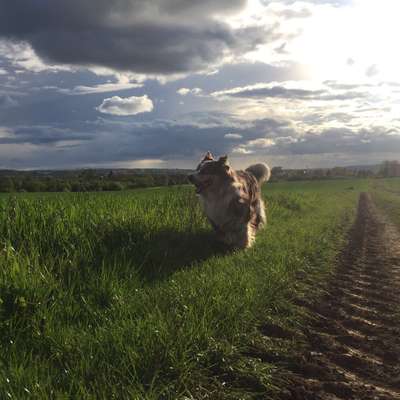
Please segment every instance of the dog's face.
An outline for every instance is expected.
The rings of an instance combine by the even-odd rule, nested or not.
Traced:
[[[208,152],[201,161],[198,166],[195,173],[188,176],[189,181],[196,186],[196,194],[203,194],[212,192],[213,190],[217,190],[224,182],[231,181],[231,171],[227,160],[227,156],[223,156],[216,160],[215,160],[210,152]]]

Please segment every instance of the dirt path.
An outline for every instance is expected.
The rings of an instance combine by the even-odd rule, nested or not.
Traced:
[[[301,304],[310,309],[315,318],[305,333],[308,351],[299,357],[290,368],[295,374],[289,395],[285,399],[301,400],[370,399],[400,400],[400,319],[399,315],[400,295],[400,235],[396,228],[378,211],[368,193],[360,196],[357,220],[352,228],[350,242],[347,248],[343,253],[336,273],[328,287],[326,295],[319,304]]]

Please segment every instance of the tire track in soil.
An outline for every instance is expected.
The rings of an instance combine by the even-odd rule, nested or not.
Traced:
[[[399,316],[400,292],[400,235],[396,228],[381,214],[374,204],[369,194],[362,193],[359,200],[358,213],[355,223],[350,232],[350,242],[340,257],[338,267],[327,289],[327,293],[317,305],[300,302],[302,306],[308,308],[313,316],[312,322],[305,332],[307,351],[290,362],[288,367],[294,374],[287,394],[281,397],[286,400],[326,400],[349,399],[400,400],[400,320]]]

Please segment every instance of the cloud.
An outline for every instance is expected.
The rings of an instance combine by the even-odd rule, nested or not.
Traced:
[[[358,154],[379,153],[387,153],[400,151],[400,131],[377,126],[363,129],[334,128],[310,131],[305,134],[300,134],[294,130],[291,131],[289,136],[279,136],[265,137],[249,140],[241,144],[235,150],[236,153],[259,155],[265,154],[274,155],[283,155],[287,156],[296,155],[335,154]]]
[[[189,94],[196,95],[201,95],[203,92],[201,88],[191,88],[193,89],[185,88],[184,87],[177,90],[177,93],[183,96],[185,96]]]
[[[112,96],[114,97],[104,99],[101,105],[96,109],[101,113],[114,115],[121,116],[127,116],[134,115],[147,112],[151,112],[153,109],[153,103],[151,99],[149,99],[147,95],[142,96],[135,96],[124,98],[117,96]]]
[[[304,7],[300,9],[287,8],[276,10],[274,10],[274,14],[280,17],[287,19],[303,18],[307,18],[311,16],[312,14],[311,10],[305,7]]]
[[[351,130],[349,129],[328,129],[318,132],[310,132],[295,143],[289,148],[285,148],[292,154],[303,154],[354,153],[363,153],[367,154],[371,152],[376,152],[388,153],[400,150],[400,135],[392,130],[387,128],[377,127],[372,127],[368,129]]]
[[[46,87],[49,89],[53,88],[60,92],[60,93],[64,93],[70,95],[83,95],[90,94],[111,92],[131,89],[134,88],[138,88],[143,86],[142,84],[130,83],[106,83],[104,84],[99,84],[94,86],[90,86],[80,85],[75,87],[71,89],[64,89],[53,87]]]
[[[9,137],[13,135],[13,131],[11,129],[4,127],[0,126],[0,139]]]
[[[351,91],[345,86],[341,87],[331,88],[322,86],[318,89],[306,89],[301,87],[294,87],[294,82],[282,83],[278,85],[274,83],[260,83],[243,87],[237,87],[225,90],[213,92],[211,95],[215,97],[228,97],[251,98],[271,98],[299,100],[323,100],[327,101],[331,100],[349,100],[368,97],[368,93],[355,90]],[[353,85],[348,87],[361,88],[362,86],[360,85]],[[302,86],[302,82],[296,82],[298,86]]]
[[[353,159],[364,164],[373,154],[374,160],[385,159],[389,155],[400,151],[400,130],[372,126],[367,129],[348,128],[340,129],[315,129],[302,133],[289,121],[268,118],[252,121],[240,120],[236,117],[221,113],[218,124],[218,114],[214,113],[209,124],[198,125],[171,120],[131,121],[116,119],[100,118],[79,129],[72,129],[61,126],[23,126],[12,129],[7,127],[0,128],[0,149],[3,165],[16,166],[20,168],[39,167],[59,168],[64,167],[119,165],[133,165],[138,160],[162,160],[165,166],[175,167],[179,165],[185,167],[193,167],[200,156],[210,149],[217,154],[233,154],[235,160],[240,160],[241,166],[246,166],[251,162],[277,160],[278,165],[290,165],[296,161],[298,167],[309,165],[323,166],[329,161],[330,165],[339,165],[344,158],[350,165]],[[237,135],[237,138],[229,138],[229,135]],[[118,141],[114,133],[118,131]],[[312,165],[307,160],[314,160]]]
[[[134,0],[57,0],[43,0],[39,3],[31,2],[0,0],[0,37],[14,40],[14,43],[24,43],[26,53],[33,49],[35,54],[29,54],[29,60],[34,60],[33,65],[26,66],[38,70],[44,68],[43,59],[46,64],[54,63],[64,65],[93,66],[102,66],[116,70],[129,71],[140,73],[165,75],[207,70],[227,57],[235,57],[253,50],[260,44],[265,42],[273,33],[260,26],[245,26],[234,28],[218,16],[236,14],[246,6],[246,0],[188,1],[164,0],[156,0],[149,2]],[[16,55],[19,64],[23,65],[24,59]],[[40,60],[34,58],[39,55]]]
[[[236,133],[227,133],[229,134],[225,134],[224,137],[228,139],[241,139],[244,137],[240,134]]]
[[[25,42],[5,40],[1,40],[1,26],[0,28],[0,56],[9,61],[14,68],[21,68],[28,71],[36,73],[47,71],[51,72],[68,71],[73,69],[71,67],[63,65],[54,65],[54,63],[42,61],[35,52],[30,44]],[[2,6],[2,0],[0,0],[0,9]],[[0,22],[2,18],[2,14],[0,14]]]
[[[61,142],[66,143],[70,142],[79,143],[93,139],[93,136],[87,133],[77,133],[68,128],[62,128],[55,126],[37,125],[39,126],[18,126],[13,128],[5,127],[0,128],[0,144],[4,145],[7,144],[31,144],[39,146],[54,145]]]
[[[275,146],[276,143],[274,139],[268,138],[259,138],[252,140],[248,141],[244,144],[234,148],[232,152],[238,154],[253,154],[257,151],[274,146]]]
[[[345,6],[351,4],[352,0],[302,0],[306,3],[322,4],[326,4],[331,5],[336,7]],[[282,3],[287,5],[291,5],[299,1],[297,0],[281,0]],[[275,2],[277,0],[261,0],[261,3],[267,6],[268,5]]]
[[[367,77],[373,77],[379,74],[379,70],[377,65],[376,64],[372,64],[367,68],[365,73]]]
[[[16,107],[18,104],[17,100],[13,99],[13,98],[6,94],[0,94],[0,109],[10,108],[12,107]]]
[[[287,49],[286,51],[287,42],[283,42],[283,43],[274,49],[274,50],[276,53],[285,55],[288,54]]]
[[[213,93],[217,96],[222,94],[231,96],[236,97],[263,97],[301,99],[313,97],[319,95],[323,93],[322,91],[309,90],[301,89],[289,89],[282,86],[263,87],[259,87],[255,87],[241,88],[236,88],[228,91]]]
[[[244,155],[252,154],[253,152],[250,150],[245,149],[244,147],[236,147],[238,148],[234,148],[232,151],[233,154],[237,154]]]
[[[276,143],[274,139],[268,138],[259,138],[249,141],[247,144],[248,147],[257,148],[267,148],[275,145]]]

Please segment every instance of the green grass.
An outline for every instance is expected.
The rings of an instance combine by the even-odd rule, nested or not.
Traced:
[[[374,200],[379,208],[383,210],[390,218],[391,221],[400,227],[400,178],[390,178],[388,179],[383,179],[374,181],[371,189]]]
[[[236,399],[264,398],[265,393],[273,391],[278,367],[245,355],[247,350],[264,339],[258,328],[267,320],[284,327],[298,323],[292,304],[294,296],[316,295],[303,281],[321,278],[331,269],[346,232],[353,220],[359,192],[368,188],[369,181],[353,181],[280,183],[265,185],[264,193],[268,206],[268,227],[259,234],[256,245],[251,250],[228,253],[217,244],[190,187],[139,190],[119,193],[36,194],[2,195],[0,202],[0,397],[15,399],[35,398],[78,399]]]

